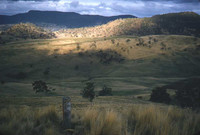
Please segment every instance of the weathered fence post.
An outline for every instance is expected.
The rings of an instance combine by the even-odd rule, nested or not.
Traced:
[[[64,128],[69,129],[71,128],[71,102],[70,104],[71,98],[69,97],[63,97],[63,124]]]

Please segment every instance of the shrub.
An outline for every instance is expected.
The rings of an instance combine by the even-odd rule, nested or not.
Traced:
[[[126,41],[127,43],[131,41],[132,40],[128,39]]]
[[[84,98],[88,98],[91,103],[95,97],[94,87],[94,83],[92,82],[87,82],[85,87],[84,88],[81,92],[82,97]]]
[[[166,50],[166,46],[167,48],[166,43],[165,45],[162,41],[160,45],[161,45],[161,50]]]
[[[36,81],[32,83],[33,89],[36,93],[41,92],[47,92],[51,91],[49,90],[47,85],[46,82],[39,80],[40,81]]]
[[[76,47],[77,51],[81,50],[80,49],[80,44],[78,42]]]
[[[91,49],[92,47],[96,48],[96,42],[95,42],[91,44],[90,47]]]
[[[150,101],[164,103],[168,103],[166,104],[170,103],[171,99],[170,100],[170,96],[166,91],[166,89],[160,87],[156,87],[158,88],[153,89],[151,94]]]
[[[113,39],[111,40],[112,44],[115,44],[115,40]]]
[[[99,96],[112,96],[112,88],[110,88],[105,85],[104,85],[101,91],[99,91]]]

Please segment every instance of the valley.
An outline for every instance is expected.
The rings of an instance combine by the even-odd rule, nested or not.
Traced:
[[[14,25],[1,33],[0,52],[0,134],[5,135],[23,135],[27,134],[52,135],[57,135],[72,134],[66,129],[62,128],[62,96],[70,96],[72,105],[72,126],[70,131],[74,135],[80,135],[84,134],[91,135],[181,135],[192,135],[199,132],[200,124],[200,119],[199,108],[183,107],[176,103],[176,89],[185,87],[184,84],[190,85],[189,89],[193,90],[193,85],[191,82],[195,81],[194,89],[197,96],[199,88],[198,82],[200,77],[200,49],[199,26],[191,21],[181,24],[185,27],[178,27],[178,23],[174,22],[178,28],[171,30],[171,26],[165,27],[161,26],[178,14],[168,14],[149,18],[142,18],[120,19],[99,26],[79,28],[55,31],[45,30],[33,24],[22,24]],[[168,104],[149,101],[152,93],[156,88],[165,88],[172,101]],[[94,82],[95,97],[92,103],[80,95],[81,91],[85,88],[87,82]],[[40,81],[45,82],[50,90],[49,92],[40,92],[36,93],[33,88],[33,82]],[[112,89],[112,95],[106,96],[97,95],[105,85]],[[188,13],[180,13],[180,18],[187,17],[198,20],[200,16],[190,12]],[[164,17],[169,17],[168,20]]]

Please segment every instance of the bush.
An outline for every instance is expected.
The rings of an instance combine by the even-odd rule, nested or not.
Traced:
[[[76,47],[77,51],[81,50],[80,49],[80,44],[78,42]]]
[[[115,40],[113,39],[111,40],[112,44],[115,44]]]
[[[44,82],[40,80],[38,81],[36,81],[32,83],[33,89],[36,93],[41,92],[48,92],[51,90],[49,90],[47,85],[46,82]]]
[[[153,90],[152,91],[150,99],[150,101],[156,102],[165,103],[169,104],[171,100],[170,96],[166,91],[166,89],[159,87],[158,87]]]
[[[110,88],[105,85],[104,85],[101,91],[99,91],[99,96],[112,96],[112,88]]]
[[[88,98],[91,103],[95,97],[94,87],[94,83],[92,82],[87,82],[85,87],[84,88],[81,92],[82,97],[84,98]]]
[[[128,39],[126,41],[127,43],[131,41],[132,40]]]

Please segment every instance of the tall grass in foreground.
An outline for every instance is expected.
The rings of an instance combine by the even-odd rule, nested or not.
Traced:
[[[200,130],[200,114],[195,113],[190,110],[185,109],[185,110],[177,108],[172,107],[164,108],[163,109],[159,107],[152,105],[150,106],[134,106],[127,111],[125,111],[127,117],[128,125],[128,132],[134,135],[191,135]]]
[[[82,122],[85,130],[85,134],[94,135],[121,135],[122,131],[123,128],[121,127],[123,126],[122,119],[117,112],[112,111],[114,110],[109,110],[103,111],[91,109],[87,109],[84,113],[82,117]]]
[[[200,114],[193,112],[188,109],[183,109],[172,107],[164,108],[166,107],[160,107],[153,105],[134,105],[130,108],[119,111],[115,111],[111,109],[109,110],[103,110],[94,108],[94,109],[90,108],[83,111],[82,118],[82,122],[85,130],[85,134],[90,135],[191,135],[199,131],[200,131]]]
[[[139,105],[132,105],[123,109],[118,110],[113,106],[106,108],[99,105],[95,105],[91,107],[76,111],[75,108],[72,112],[72,127],[74,130],[74,135],[192,135],[200,130],[200,114],[193,111],[189,109],[183,109],[172,107],[167,107],[155,105],[146,105],[143,104]],[[61,128],[62,119],[61,110],[59,112],[53,105],[48,107],[40,108],[41,109],[35,108],[25,107],[18,109],[13,108],[1,109],[0,112],[0,135],[61,135],[66,134],[66,130]]]
[[[58,115],[54,106],[50,106],[40,109],[33,109],[29,107],[20,108],[20,109],[13,108],[1,109],[0,114],[0,135],[59,135],[59,123],[60,119],[59,119]]]

